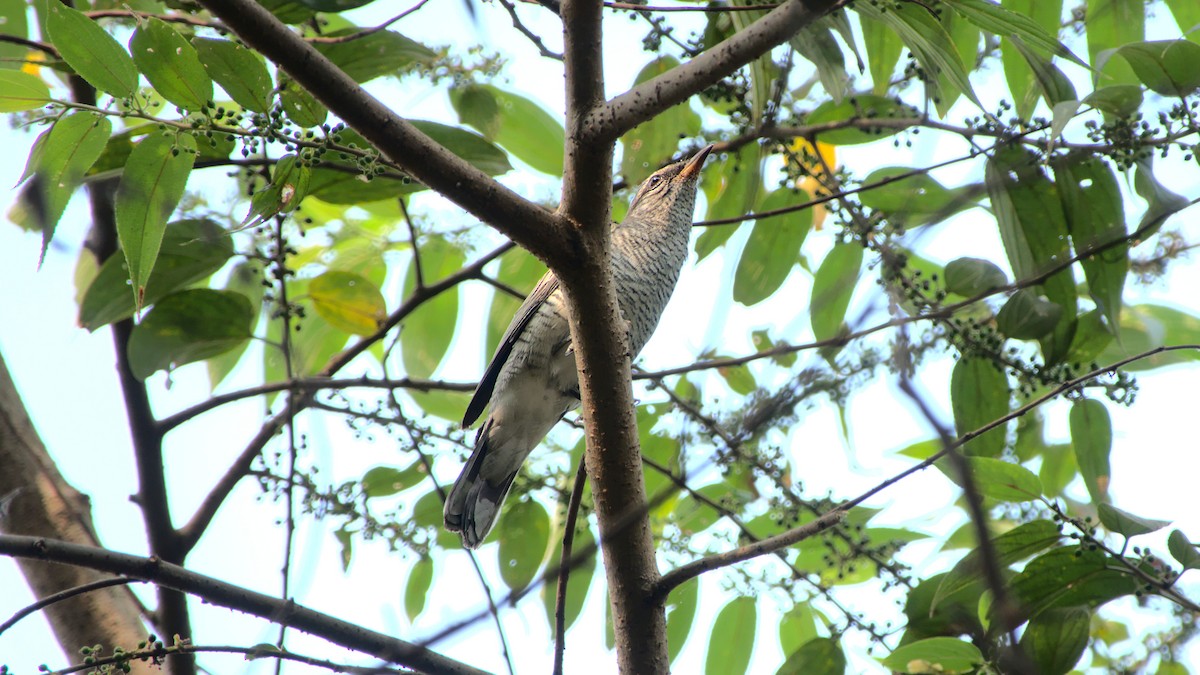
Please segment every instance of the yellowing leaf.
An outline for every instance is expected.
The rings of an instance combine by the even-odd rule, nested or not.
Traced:
[[[821,179],[837,168],[836,146],[818,140],[814,146],[807,138],[795,138],[788,145],[790,152],[788,159],[789,163],[797,163],[804,177],[797,181],[797,186],[808,194],[816,196],[829,193]],[[811,208],[813,231],[820,231],[827,214],[827,209],[822,203]]]
[[[368,335],[376,332],[386,317],[386,304],[378,287],[363,276],[350,272],[333,270],[325,273],[311,281],[309,285],[309,296],[318,314],[336,328],[358,335]]]

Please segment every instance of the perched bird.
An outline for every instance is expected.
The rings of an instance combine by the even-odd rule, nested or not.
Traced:
[[[490,413],[476,436],[475,448],[445,501],[444,518],[446,529],[459,533],[465,548],[477,548],[491,529],[510,486],[528,455],[565,414],[580,404],[578,374],[572,349],[565,297],[553,272],[546,272],[518,310],[503,337],[466,410],[462,426],[469,427],[490,403]],[[612,229],[612,268],[621,312],[628,325],[628,344],[635,357],[650,338],[671,295],[686,257],[700,171],[713,146],[709,145],[690,158],[658,170],[642,183],[624,220]]]

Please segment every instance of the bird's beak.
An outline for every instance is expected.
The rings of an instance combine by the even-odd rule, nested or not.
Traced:
[[[680,179],[693,180],[698,176],[707,157],[715,146],[711,144],[701,150],[691,158],[679,174]]]

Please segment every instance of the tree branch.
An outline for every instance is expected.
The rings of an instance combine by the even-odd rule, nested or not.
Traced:
[[[195,545],[226,498],[241,479],[246,476],[256,457],[279,430],[312,401],[312,391],[288,402],[282,411],[267,421],[204,499],[188,523],[179,530],[181,545],[188,551]],[[388,317],[376,333],[366,336],[337,355],[318,373],[318,377],[330,377],[376,343],[426,301],[468,279],[475,278],[482,268],[513,247],[510,242],[495,249],[456,273],[442,280],[414,291],[405,303]]]
[[[743,547],[737,551],[753,548],[747,555],[736,555],[732,552],[717,554],[698,559],[669,572],[660,580],[656,594],[663,597],[674,587],[700,574],[780,550],[812,534],[807,530],[816,522],[839,513],[844,513],[907,477],[928,468],[951,452],[977,437],[1024,415],[1047,402],[1098,377],[1114,372],[1131,363],[1166,352],[1183,350],[1200,351],[1200,343],[1159,347],[1143,352],[1091,371],[1059,385],[1047,393],[975,430],[962,435],[925,460],[885,480],[858,496],[843,502],[824,514],[816,521],[810,522],[754,545]]]
[[[562,675],[565,650],[566,601],[569,575],[571,567],[565,564],[559,566],[555,603],[555,624],[554,629],[555,641],[553,675]],[[580,505],[587,478],[585,457],[582,457],[578,466],[566,513],[560,561],[571,560],[575,533]]]
[[[276,63],[296,81],[378,149],[422,182],[516,242],[546,262],[562,263],[568,247],[569,228],[554,214],[520,196],[435,142],[374,98],[318,51],[253,0],[201,0],[201,4],[219,18],[245,42]]]
[[[418,645],[394,638],[321,613],[290,601],[276,598],[195,573],[157,558],[147,558],[38,537],[0,535],[0,554],[19,558],[43,560],[103,571],[152,582],[161,587],[197,596],[206,602],[260,617],[275,623],[285,624],[343,647],[387,661],[430,672],[481,675],[483,671],[443,656]]]
[[[583,125],[584,140],[614,141],[627,131],[717,82],[784,41],[825,14],[846,4],[847,0],[789,0],[733,36],[686,63],[636,86],[593,111]]]

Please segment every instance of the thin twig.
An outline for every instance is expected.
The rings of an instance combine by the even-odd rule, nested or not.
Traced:
[[[510,16],[513,26],[534,45],[542,56],[562,62],[564,57],[562,53],[555,52],[546,47],[540,36],[535,33],[523,24],[517,13],[514,4],[508,0],[500,0],[498,1]]]
[[[604,6],[611,9],[661,13],[680,12],[695,12],[718,13],[759,11],[768,11],[776,8],[780,4],[764,4],[737,6],[731,5],[683,6],[663,6],[643,5],[632,3],[605,1]]]
[[[306,38],[307,42],[315,44],[341,44],[363,38],[386,29],[395,23],[423,8],[431,0],[420,0],[415,5],[383,22],[377,25],[348,35],[331,37],[314,37]]]
[[[433,470],[433,459],[421,449],[425,442],[426,431],[414,429],[410,421],[401,414],[402,406],[394,390],[389,390],[389,396],[399,419],[394,421],[404,428],[423,468],[432,483],[440,501],[444,504],[447,494]],[[501,654],[509,675],[516,675],[511,656],[511,652],[491,587],[479,563],[475,550],[466,549],[488,605],[488,609],[495,626],[501,649]],[[385,358],[384,362],[385,374],[387,362]]]
[[[974,529],[985,579],[993,597],[993,605],[1002,624],[1001,629],[1010,636],[1010,642],[1014,649],[1020,648],[1014,631],[1019,624],[1017,609],[1008,593],[988,524],[988,516],[983,506],[983,499],[965,456],[953,448],[954,439],[947,427],[940,422],[923,397],[919,395],[907,373],[902,367],[899,388],[917,408],[926,421],[934,430],[941,442],[945,456],[952,467],[965,496],[968,513]]]
[[[419,391],[450,391],[469,392],[474,390],[476,383],[413,379],[407,377],[395,379],[362,377],[350,378],[309,377],[261,385],[217,395],[163,419],[159,423],[160,430],[165,433],[201,414],[226,404],[262,395],[291,390],[312,392],[327,389],[364,388],[397,389],[413,389]]]
[[[555,600],[555,645],[553,675],[562,675],[565,646],[566,601],[570,569],[569,565],[560,565],[559,569]],[[574,537],[580,505],[587,477],[585,456],[581,456],[575,477],[566,515],[560,561],[571,560]]]
[[[1091,371],[1059,385],[1047,393],[975,430],[962,435],[947,446],[925,460],[883,481],[856,497],[839,504],[824,514],[823,518],[846,512],[900,481],[931,466],[947,454],[975,438],[1024,415],[1046,402],[1082,385],[1093,379],[1116,371],[1131,363],[1163,353],[1180,350],[1200,351],[1200,343],[1186,345],[1164,346],[1149,350]],[[735,556],[730,553],[718,554],[694,561],[665,574],[660,581],[657,593],[661,598],[673,588],[699,574],[779,550],[789,545],[789,531],[760,543],[773,542],[772,546],[756,546],[752,555]],[[805,530],[813,523],[808,523],[794,530]],[[717,564],[707,563],[711,559],[719,559]]]
[[[53,604],[90,592],[114,586],[141,582],[141,580],[124,577],[102,579],[63,590],[41,598],[35,602],[17,611],[7,620],[0,624],[0,636],[25,617]]]
[[[186,525],[178,530],[182,547],[186,550],[195,545],[226,498],[245,475],[266,445],[285,424],[312,400],[312,393],[306,393],[287,404],[282,411],[267,421],[209,492]],[[364,337],[332,358],[317,375],[327,377],[339,371],[359,355],[381,340],[396,326],[427,301],[455,287],[464,280],[473,278],[483,267],[513,247],[511,242],[500,246],[454,274],[413,293],[401,307],[394,311],[375,333]]]
[[[89,568],[151,582],[162,588],[198,596],[211,604],[254,615],[274,622],[285,621],[298,630],[320,637],[342,647],[426,672],[479,674],[483,671],[431,651],[422,646],[367,629],[352,622],[332,617],[291,601],[287,601],[209,577],[154,557],[135,556],[100,548],[29,536],[0,535],[0,555],[49,561]]]

